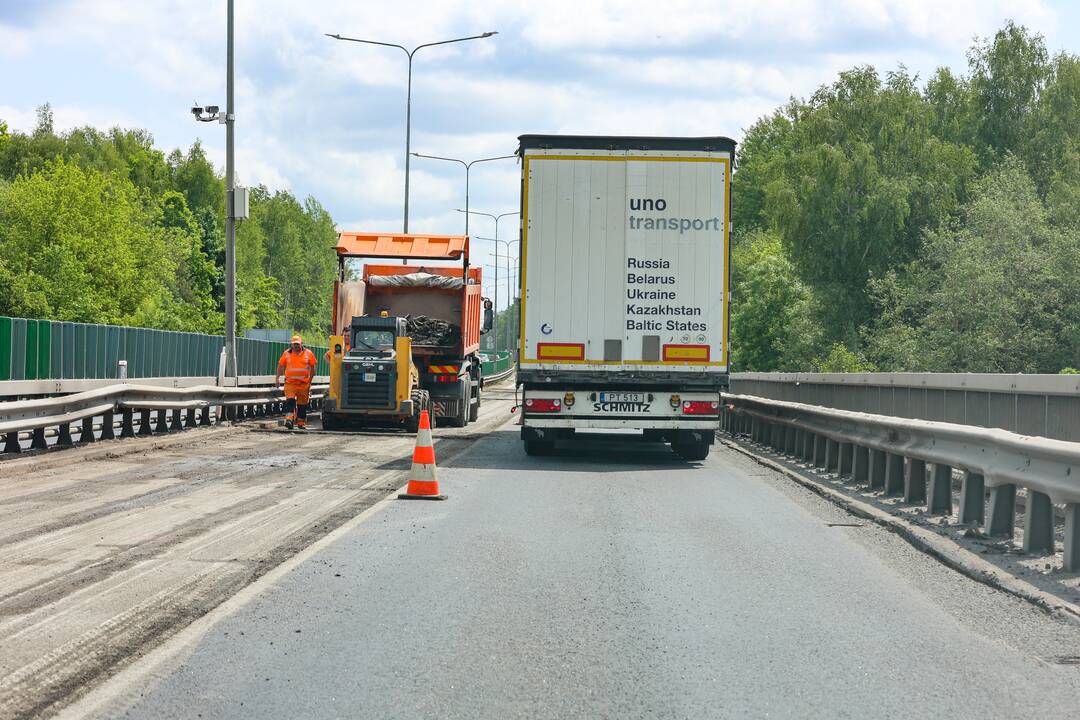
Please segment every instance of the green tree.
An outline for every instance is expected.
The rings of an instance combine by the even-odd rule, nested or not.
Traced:
[[[1020,152],[1023,148],[1027,122],[1052,71],[1043,37],[1009,21],[995,36],[993,41],[983,41],[972,47],[968,54],[971,77],[970,81],[976,120],[976,148],[983,160],[984,166],[988,166],[1004,152]]]
[[[734,269],[731,320],[732,365],[739,371],[765,371],[788,369],[799,364],[800,358],[791,355],[806,350],[797,333],[819,335],[821,329],[809,330],[798,314],[807,308],[810,292],[798,278],[792,263],[784,253],[780,239],[776,234],[759,230],[751,233],[734,248],[732,263]]]
[[[168,292],[168,284],[176,271],[175,258],[153,216],[147,211],[129,180],[77,167],[60,159],[48,162],[40,172],[20,176],[2,188],[0,199],[0,263],[12,289],[0,295],[0,313],[65,320],[124,324],[133,321],[154,297]]]
[[[849,342],[857,339],[859,326],[872,315],[872,306],[866,292],[867,281],[909,261],[918,248],[921,231],[954,213],[977,166],[973,153],[965,147],[936,137],[933,130],[941,119],[905,69],[888,74],[884,83],[869,66],[842,73],[836,83],[820,89],[808,102],[793,101],[785,111],[792,127],[774,151],[762,153],[759,162],[752,153],[739,171],[765,180],[764,213],[769,225],[777,229],[800,277],[814,288],[826,313],[827,340]],[[778,120],[771,117],[762,133],[769,137]]]
[[[959,217],[927,233],[921,259],[896,275],[884,279],[874,287],[884,312],[868,333],[868,354],[882,369],[981,372],[1055,372],[1080,362],[1080,232],[1056,227],[1020,159],[1007,155],[1000,165],[975,183],[972,198]]]

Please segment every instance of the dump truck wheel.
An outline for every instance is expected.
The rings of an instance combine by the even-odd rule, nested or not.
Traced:
[[[468,424],[469,418],[469,386],[467,381],[461,383],[462,389],[457,400],[458,408],[454,416],[448,418],[448,425],[452,427],[464,427]]]
[[[481,400],[481,387],[479,381],[476,385],[476,403],[470,403],[469,410],[469,414],[468,418],[470,422],[475,422],[478,420]]]

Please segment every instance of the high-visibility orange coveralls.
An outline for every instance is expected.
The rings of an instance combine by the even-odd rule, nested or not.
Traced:
[[[284,388],[287,414],[286,421],[288,426],[295,422],[300,427],[305,427],[313,369],[317,364],[317,359],[311,350],[302,347],[298,350],[291,348],[285,351],[279,360],[278,367],[279,374],[283,372],[285,377]]]

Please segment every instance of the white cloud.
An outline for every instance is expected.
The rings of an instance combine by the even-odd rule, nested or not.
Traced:
[[[30,50],[31,46],[30,33],[26,31],[11,27],[0,25],[0,58],[5,56],[12,58],[24,55]]]
[[[424,49],[417,53],[413,81],[413,150],[467,159],[512,153],[522,132],[561,132],[612,134],[726,134],[734,136],[792,95],[805,96],[847,67],[868,62],[885,71],[901,62],[925,75],[938,64],[961,64],[972,35],[991,35],[1008,16],[1050,36],[1059,29],[1057,14],[1040,0],[760,0],[737,5],[698,0],[645,3],[640,0],[428,0],[331,3],[266,0],[237,3],[237,170],[241,181],[318,197],[345,227],[399,229],[403,190],[403,132],[406,59],[400,50],[331,40],[322,33],[338,33],[407,45],[499,29],[495,38]],[[193,100],[224,105],[225,10],[220,0],[143,0],[137,3],[68,0],[54,4],[29,26],[0,27],[0,59],[34,81],[4,95],[0,113],[15,129],[31,130],[36,122],[33,107],[49,99],[60,130],[84,124],[145,127],[169,143],[186,145],[199,135],[215,165],[223,165],[224,128],[194,124],[185,110]],[[425,232],[457,231],[463,224],[453,208],[463,203],[463,171],[454,164],[413,159],[411,177],[412,227]],[[472,207],[496,213],[517,208],[518,168],[514,160],[473,166]],[[72,63],[83,63],[89,87],[82,96],[69,80]],[[37,80],[51,62],[62,66],[52,84]]]

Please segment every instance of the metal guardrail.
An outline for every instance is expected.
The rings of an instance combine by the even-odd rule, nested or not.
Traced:
[[[1076,442],[1080,440],[1080,375],[969,374],[965,373],[733,373],[730,378],[731,393],[876,414],[1005,429],[1024,435],[1033,435]]]
[[[505,378],[512,374],[514,371],[514,367],[511,366],[504,370],[493,375],[489,376],[484,376],[484,380],[487,384],[487,382],[496,382]]]
[[[1005,430],[855,412],[752,396],[724,394],[721,430],[733,435],[748,435],[752,440],[852,480],[889,495],[903,495],[906,502],[925,503],[930,514],[950,515],[954,512],[952,469],[963,471],[957,519],[960,524],[982,525],[986,535],[1013,537],[1017,488],[1027,490],[1022,549],[1026,552],[1055,552],[1053,503],[1065,505],[1064,570],[1080,571],[1080,443],[1021,435]],[[989,492],[988,511],[985,496]]]
[[[120,438],[181,430],[222,420],[234,421],[282,412],[285,400],[282,391],[273,387],[220,387],[208,385],[180,388],[125,384],[114,384],[69,395],[0,403],[0,436],[4,437],[3,453],[21,453],[21,434],[29,432],[31,449],[47,450],[46,429],[55,428],[56,444],[62,447],[73,445],[71,424],[80,423],[80,443],[115,438],[116,419],[119,415]],[[328,386],[320,384],[312,386],[312,406],[318,408]],[[100,418],[100,438],[95,436],[96,418]],[[136,411],[140,414],[136,433]],[[151,413],[156,413],[156,424],[151,419]]]

